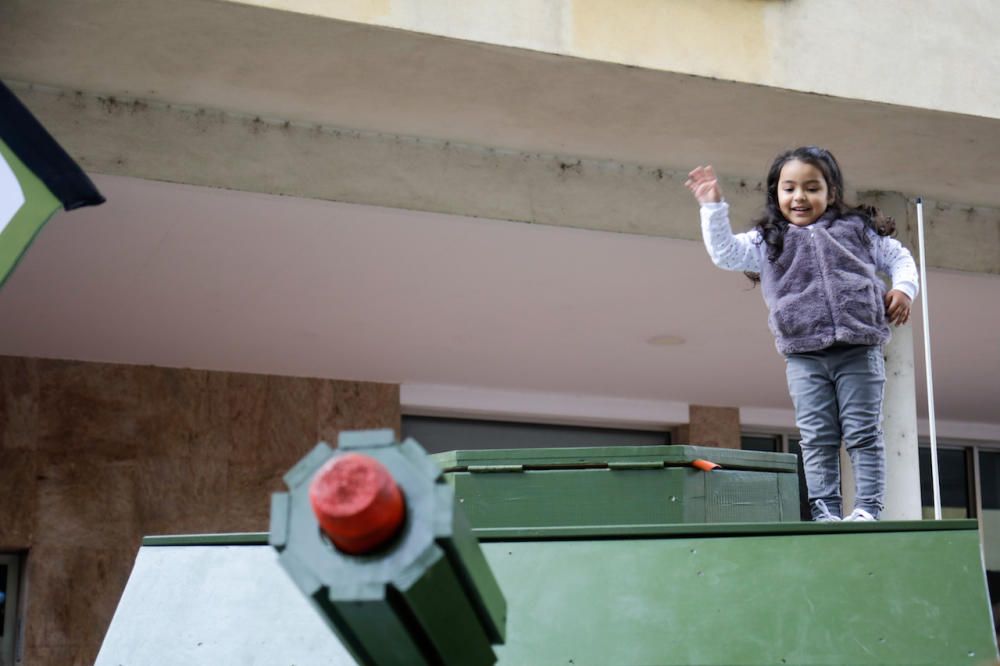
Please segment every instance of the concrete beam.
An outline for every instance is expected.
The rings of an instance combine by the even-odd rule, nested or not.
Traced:
[[[928,267],[980,273],[1000,274],[1000,209],[924,198],[925,238]],[[919,258],[917,221],[915,200],[916,194],[909,196],[888,192],[859,192],[859,200],[876,206],[895,219],[897,226],[896,238],[912,251],[915,258]]]
[[[527,153],[425,138],[366,132],[131,99],[106,97],[35,87],[13,86],[17,94],[85,168],[93,172],[212,187],[522,222],[700,240],[696,205],[683,185],[687,174],[660,168],[539,153]],[[742,212],[749,212],[758,200],[757,183],[727,182],[727,195]]]
[[[395,7],[416,7],[413,2],[268,2],[269,7],[205,0],[129,0],[10,0],[0,3],[0,77],[92,95],[202,109],[366,132],[430,138],[534,154],[538,153],[686,171],[692,164],[711,162],[723,173],[748,180],[762,178],[773,155],[793,145],[812,143],[830,148],[840,159],[851,185],[857,189],[920,193],[926,197],[972,205],[1000,206],[1000,192],[992,175],[1000,149],[1000,120],[792,91],[755,82],[741,83],[616,63],[611,52],[572,51],[574,57],[406,31],[317,15],[322,8],[368,8],[370,21]],[[652,16],[651,32],[699,14],[702,3],[623,0],[621,10],[604,2],[571,2],[577,19],[585,8],[590,17],[587,43],[614,45],[637,34],[636,17]],[[806,13],[794,20],[796,44],[807,37],[808,16],[840,12],[821,3],[766,3],[737,1],[750,14],[763,5]],[[459,28],[479,20],[473,5],[430,3],[422,16],[435,26],[451,17]],[[546,25],[558,20],[560,3],[540,5],[527,0],[495,4],[487,16],[524,10]],[[963,68],[948,67],[948,77],[961,82],[965,72],[988,71],[961,60]],[[891,48],[895,74],[911,88],[921,89],[896,68],[909,65]],[[624,32],[601,28],[594,17],[611,15]],[[851,78],[870,61],[867,57],[842,65]],[[819,62],[825,77],[833,74],[826,51]],[[973,86],[958,86],[977,99],[987,99]],[[728,43],[720,52],[727,58],[741,51]],[[663,48],[678,48],[690,42],[663,40]],[[783,44],[793,36],[785,30],[778,39]],[[890,84],[880,71],[879,86]],[[854,16],[863,10],[852,1]],[[830,31],[845,38],[850,31]]]
[[[700,240],[696,205],[683,185],[687,173],[669,168],[552,154],[522,152],[434,139],[370,132],[135,99],[99,96],[50,88],[14,84],[14,91],[86,169],[99,173],[238,190],[576,228]],[[935,202],[928,205],[928,261],[932,267],[1000,274],[1000,213],[999,209]],[[730,177],[722,183],[737,232],[746,228],[763,205],[763,182]],[[900,219],[901,239],[911,248],[917,247],[907,219]],[[866,192],[865,200],[878,204],[882,197],[899,196]]]

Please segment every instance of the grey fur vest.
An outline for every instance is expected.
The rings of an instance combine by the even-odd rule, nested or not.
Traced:
[[[783,354],[817,351],[838,343],[872,345],[886,343],[890,337],[884,304],[885,284],[877,275],[871,247],[866,241],[867,230],[863,221],[855,216],[838,219],[830,211],[808,227],[799,227],[789,224],[785,234],[783,251],[774,262],[768,261],[766,244],[759,244],[763,296],[769,309],[769,326],[776,339],[776,348]]]

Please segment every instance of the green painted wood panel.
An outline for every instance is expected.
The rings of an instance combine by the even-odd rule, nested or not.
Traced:
[[[506,604],[501,590],[491,570],[463,511],[454,511],[452,515],[453,525],[451,532],[451,539],[441,540],[437,543],[445,552],[450,560],[455,566],[455,574],[463,579],[463,587],[467,590],[473,604],[474,611],[478,613],[481,624],[492,642],[503,642],[505,636],[506,618]]]
[[[948,531],[977,530],[977,521],[970,519],[956,520],[926,521],[895,521],[816,523],[811,521],[795,522],[688,524],[641,524],[561,527],[557,526],[502,528],[474,528],[473,533],[481,541],[555,540],[578,539],[640,539],[670,537],[720,537],[735,538],[747,536],[783,536],[828,534]]]
[[[409,664],[413,666],[428,666],[432,663],[415,640],[417,636],[400,618],[391,600],[385,598],[362,601],[336,603],[326,599],[320,590],[314,601],[324,612],[320,614],[331,631],[338,632],[343,645],[356,661],[363,666],[375,666],[379,664]]]
[[[423,630],[424,634],[434,647],[434,653],[442,664],[461,664],[471,666],[491,666],[496,660],[489,637],[459,580],[454,569],[441,550],[433,563],[406,585],[400,584],[399,592]],[[373,664],[408,664],[406,661],[377,661]],[[381,640],[391,640],[388,636]]]
[[[967,520],[964,529],[899,531],[826,529],[762,536],[682,536],[669,538],[484,542],[483,549],[508,601],[508,642],[497,650],[500,666],[570,665],[577,666],[666,666],[672,664],[984,664],[997,657],[977,532]]]
[[[454,486],[461,507],[473,528],[549,527],[722,522],[770,522],[799,520],[797,484],[782,483],[782,477],[795,475],[781,473],[720,470],[706,473],[690,467],[669,467],[656,469],[579,469],[481,473],[463,472],[447,473],[446,477]]]

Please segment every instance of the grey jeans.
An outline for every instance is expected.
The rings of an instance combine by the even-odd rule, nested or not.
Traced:
[[[839,448],[843,439],[852,464],[856,486],[855,507],[864,509],[877,518],[883,508],[885,488],[885,457],[882,425],[882,408],[885,379],[884,359],[880,346],[836,346],[815,352],[786,355],[786,371],[789,389],[795,409],[796,424],[800,431],[804,471],[813,519],[821,514],[816,501],[822,501],[833,516],[842,516]]]

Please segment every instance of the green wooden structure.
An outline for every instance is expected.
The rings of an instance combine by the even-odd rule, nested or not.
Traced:
[[[658,447],[458,452],[438,455],[434,486],[453,491],[451,526],[463,512],[506,606],[502,643],[492,646],[500,666],[664,666],[676,664],[993,664],[998,658],[977,526],[974,520],[819,524],[798,522],[794,458],[785,455],[688,447]],[[159,663],[218,663],[218,655],[237,655],[241,663],[275,663],[274,652],[291,665],[364,664],[356,648],[334,639],[305,595],[294,600],[292,578],[283,574],[264,535],[171,537],[147,540],[97,664],[142,663],[142,653],[162,643],[156,655],[178,654]],[[427,566],[412,579],[426,582],[423,617],[401,624],[378,616],[362,620],[366,642],[391,641],[403,625],[415,645],[427,640],[428,626],[451,627],[460,642],[469,618],[457,616],[447,594],[435,595]],[[252,607],[253,621],[239,617],[242,600],[190,625],[191,603],[202,613],[215,588],[235,595],[234,587],[251,578],[247,595],[262,598]],[[347,595],[359,567],[383,570],[395,551],[391,546],[383,556],[337,563],[346,556],[327,548],[329,571],[353,571],[326,586]],[[270,541],[288,552],[287,525],[299,520],[317,540],[315,526],[279,498]],[[170,582],[170,571],[198,571],[204,587],[181,599]],[[140,641],[127,618],[156,600],[158,617],[169,618],[162,630],[144,615]],[[246,632],[250,626],[268,661],[253,661]],[[218,649],[208,657],[200,630],[208,623]],[[705,457],[723,466],[712,471],[696,470],[691,463]],[[464,595],[494,594],[466,579]],[[433,655],[420,663],[463,664],[468,662]],[[290,487],[296,487],[302,474],[292,471]],[[289,641],[291,628],[305,635]]]
[[[497,649],[500,664],[531,666],[553,664],[973,664],[992,663],[997,653],[976,521],[969,520],[823,524],[800,522],[797,471],[794,455],[684,446],[449,452],[436,456],[472,524],[508,601],[508,641]],[[691,467],[700,458],[722,466],[707,472]]]
[[[797,465],[795,455],[675,445],[611,447],[457,451],[434,456],[452,485],[469,521],[478,529],[540,527],[659,525],[680,523],[779,522],[799,520]],[[692,465],[702,459],[721,466],[708,474]]]
[[[653,665],[682,664],[991,664],[997,655],[975,521],[870,523],[866,524],[774,524],[608,528],[505,529],[479,531],[487,558],[506,596],[509,609],[508,641],[498,649],[499,663],[512,665],[587,664]]]

